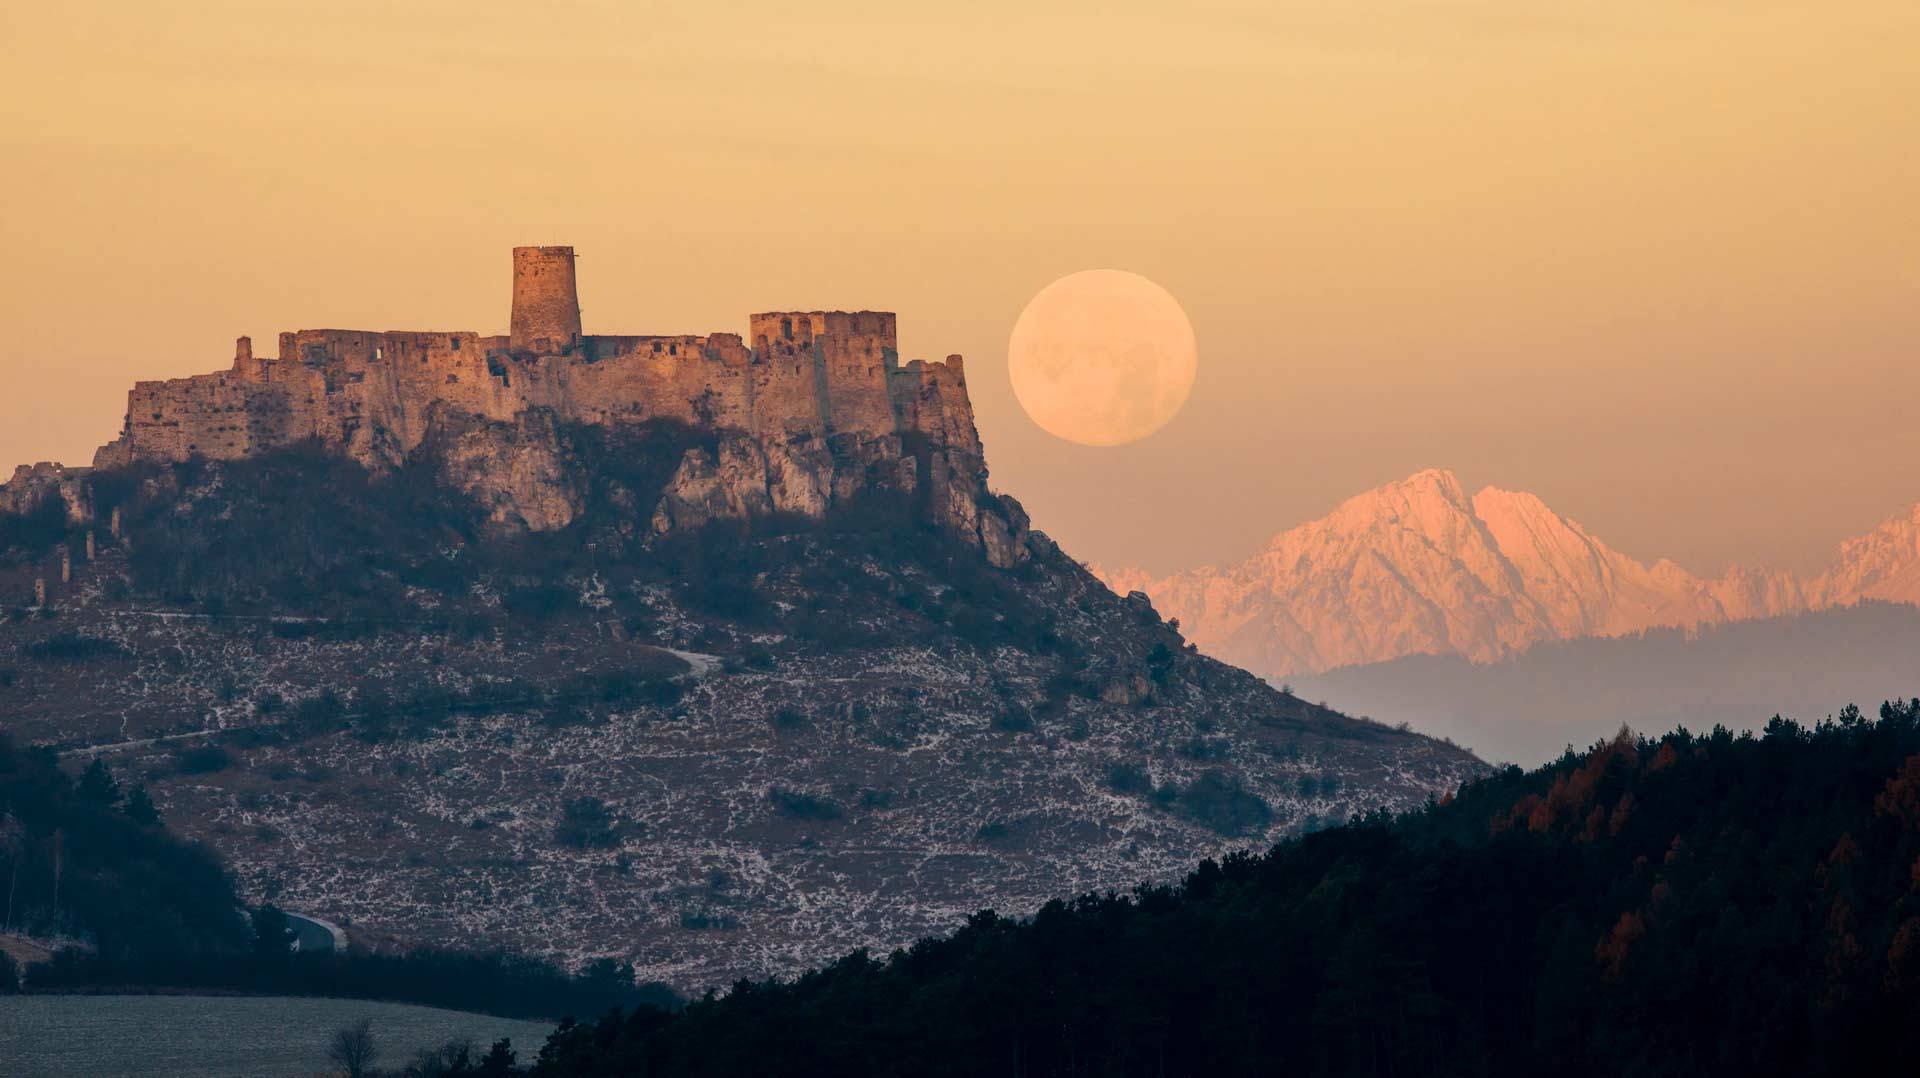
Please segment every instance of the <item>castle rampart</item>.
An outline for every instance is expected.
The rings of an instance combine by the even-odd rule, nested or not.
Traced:
[[[133,386],[121,436],[95,454],[96,468],[141,461],[231,460],[298,443],[311,442],[378,470],[399,466],[431,440],[429,459],[441,480],[473,497],[496,525],[543,530],[567,526],[581,505],[564,460],[564,423],[611,425],[670,419],[716,435],[717,455],[690,449],[651,517],[655,530],[772,512],[819,516],[831,506],[879,489],[912,498],[926,518],[971,538],[995,565],[1012,565],[1025,558],[1025,519],[1014,502],[991,495],[959,356],[942,363],[899,363],[895,315],[882,311],[775,311],[750,315],[747,335],[582,335],[571,247],[515,248],[510,333],[491,337],[468,331],[299,330],[280,334],[277,356],[257,356],[248,337],[238,338],[229,370]],[[42,468],[0,488],[0,505],[29,501],[55,486],[84,513],[82,472],[53,474]]]
[[[957,363],[899,365],[895,314],[875,311],[765,312],[749,316],[748,335],[581,335],[571,247],[522,247],[513,251],[513,301],[509,335],[488,337],[469,331],[381,331],[318,329],[280,333],[276,357],[256,356],[249,338],[238,339],[231,370],[187,378],[139,383],[132,389],[122,439],[102,450],[96,464],[142,459],[234,458],[306,439],[336,447],[372,467],[397,464],[426,438],[432,407],[440,404],[494,421],[512,421],[530,408],[549,409],[560,419],[604,424],[669,419],[707,429],[743,431],[759,438],[850,435],[864,441],[910,431],[977,456],[978,446]]]

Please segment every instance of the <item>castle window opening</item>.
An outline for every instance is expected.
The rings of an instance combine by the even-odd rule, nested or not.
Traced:
[[[782,327],[782,336],[787,340],[792,340],[794,336],[793,329],[793,324],[791,318],[783,318],[781,323]]]

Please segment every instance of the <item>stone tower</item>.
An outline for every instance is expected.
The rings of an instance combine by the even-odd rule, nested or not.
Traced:
[[[510,327],[510,346],[513,353],[560,354],[572,350],[581,338],[581,321],[576,288],[574,250],[569,246],[517,247],[513,249],[513,285]]]

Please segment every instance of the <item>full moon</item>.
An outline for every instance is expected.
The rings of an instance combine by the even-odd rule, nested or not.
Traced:
[[[1012,331],[1008,352],[1012,387],[1023,409],[1041,428],[1063,439],[1090,446],[1115,446],[1139,440],[1164,427],[1179,411],[1189,396],[1198,366],[1194,331],[1180,303],[1162,287],[1139,275],[1119,270],[1089,270],[1068,275],[1047,286],[1028,303]]]

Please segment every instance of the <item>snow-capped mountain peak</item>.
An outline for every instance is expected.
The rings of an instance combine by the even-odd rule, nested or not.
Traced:
[[[1920,603],[1920,506],[1845,544],[1834,567],[1808,583],[1786,571],[1734,568],[1718,579],[1701,577],[1665,558],[1646,564],[1614,549],[1531,493],[1489,486],[1469,497],[1452,471],[1431,468],[1347,499],[1326,516],[1280,532],[1256,555],[1237,566],[1200,568],[1160,578],[1136,569],[1094,570],[1117,591],[1145,590],[1164,614],[1179,618],[1186,634],[1205,651],[1273,678],[1424,653],[1461,655],[1477,661],[1496,661],[1545,640],[1624,635],[1658,627],[1686,627],[1785,614],[1868,599]]]

